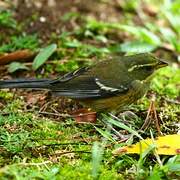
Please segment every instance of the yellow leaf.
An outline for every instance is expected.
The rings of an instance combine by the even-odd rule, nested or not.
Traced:
[[[114,150],[113,154],[118,155],[124,153],[135,154],[139,154],[144,152],[148,150],[150,146],[154,146],[157,154],[166,155],[175,155],[180,154],[180,135],[175,134],[173,135],[168,135],[155,138],[155,140],[149,138],[141,141],[135,144],[130,146],[126,146],[119,148],[115,150]]]

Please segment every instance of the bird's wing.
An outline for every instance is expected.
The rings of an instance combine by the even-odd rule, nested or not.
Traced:
[[[50,81],[50,85],[51,83],[52,85],[58,83],[68,82],[70,80],[74,79],[74,78],[79,76],[85,73],[90,68],[88,67],[84,67],[80,68],[71,72],[68,73],[63,76],[61,76],[55,79]]]
[[[86,74],[86,73],[88,69],[86,68],[82,68],[67,74],[60,78],[58,78],[50,82],[50,88],[54,94],[60,96],[64,96],[77,99],[99,98],[103,98],[108,97],[115,96],[121,93],[128,91],[128,88],[123,86],[119,86],[119,88],[114,88],[109,86],[96,77],[90,76]]]

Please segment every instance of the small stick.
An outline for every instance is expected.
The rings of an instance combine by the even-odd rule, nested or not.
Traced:
[[[48,112],[40,111],[37,113],[47,115],[51,115],[61,117],[73,117],[71,115],[67,114],[54,113]]]

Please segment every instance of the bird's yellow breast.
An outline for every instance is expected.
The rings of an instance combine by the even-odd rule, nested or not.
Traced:
[[[124,109],[124,107],[136,102],[139,98],[140,98],[145,94],[148,87],[149,87],[148,84],[143,83],[139,82],[134,82],[136,83],[133,83],[131,88],[125,93],[120,93],[119,95],[113,96],[109,98],[95,99],[87,99],[82,101],[82,103],[88,107],[89,107],[96,111],[109,111],[120,110]]]

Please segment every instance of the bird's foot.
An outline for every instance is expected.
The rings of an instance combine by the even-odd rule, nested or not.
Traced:
[[[147,113],[147,116],[144,123],[140,129],[141,130],[145,131],[154,120],[155,124],[155,125],[158,132],[158,134],[162,135],[162,133],[160,129],[160,123],[158,118],[156,109],[155,104],[155,102],[156,98],[154,94],[153,95],[151,99],[150,105]]]
[[[122,123],[126,125],[129,125],[129,120],[131,120],[137,118],[137,115],[130,111],[125,111],[125,112],[117,114],[118,115],[114,115],[117,113],[111,112],[113,113],[109,113],[109,114],[113,119]],[[128,140],[128,139],[132,137],[132,134],[130,134],[125,130],[121,130],[121,132],[114,127],[113,126],[113,125],[107,122],[103,122],[107,125],[108,125],[110,131],[114,134],[113,137],[117,140],[119,141],[117,142],[124,142]]]
[[[120,113],[116,116],[121,119],[126,123],[129,124],[129,121],[132,121],[134,119],[138,119],[138,116],[134,113],[131,111],[126,111],[122,113]]]
[[[109,113],[111,117],[116,117],[116,121],[117,120],[125,124],[125,125],[129,125],[130,124],[134,125],[135,120],[139,119],[138,118],[138,116],[134,113],[131,111],[125,111],[120,113],[116,113],[112,114],[114,113]]]

